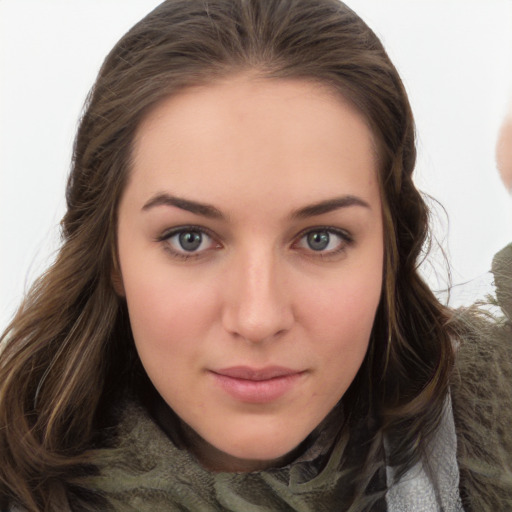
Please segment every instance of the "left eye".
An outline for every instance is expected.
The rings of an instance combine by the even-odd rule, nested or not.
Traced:
[[[346,234],[330,229],[319,229],[310,231],[302,235],[296,245],[296,247],[309,250],[316,252],[333,253],[343,249],[350,240]]]

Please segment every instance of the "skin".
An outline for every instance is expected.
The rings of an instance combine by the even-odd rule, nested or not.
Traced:
[[[504,120],[498,137],[498,141],[496,151],[497,164],[502,179],[508,191],[512,194],[512,101],[509,106],[508,112]]]
[[[362,117],[343,99],[322,86],[304,81],[262,79],[245,74],[201,87],[189,88],[157,105],[139,127],[134,145],[134,161],[131,176],[119,206],[118,245],[121,276],[116,276],[118,292],[126,297],[137,351],[148,375],[160,394],[187,427],[190,448],[204,467],[216,471],[250,471],[284,464],[293,457],[299,444],[320,424],[345,393],[364,360],[382,288],[383,232],[376,158],[372,136]],[[233,397],[220,383],[216,371],[243,365],[257,370],[277,365],[297,372],[284,393],[273,399],[258,402]],[[180,234],[203,237],[198,249],[187,252],[180,243]],[[327,235],[328,246],[312,249],[310,241]],[[208,205],[210,209],[195,208],[173,197]],[[323,212],[307,207],[324,202]]]

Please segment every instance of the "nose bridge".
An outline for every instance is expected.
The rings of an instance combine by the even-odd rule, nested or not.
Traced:
[[[241,251],[236,257],[232,269],[232,278],[225,305],[224,318],[225,328],[232,333],[252,342],[262,341],[282,333],[290,328],[294,318],[279,259],[271,248],[260,245],[257,249],[251,248]]]

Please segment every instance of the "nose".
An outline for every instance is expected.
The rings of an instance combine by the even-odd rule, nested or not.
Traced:
[[[295,320],[286,279],[276,258],[269,250],[245,255],[241,255],[230,265],[229,274],[224,292],[225,298],[222,317],[223,326],[230,334],[254,343],[277,338],[290,330]]]

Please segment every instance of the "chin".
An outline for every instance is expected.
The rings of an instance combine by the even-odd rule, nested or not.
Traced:
[[[231,429],[225,433],[222,437],[216,438],[211,438],[210,443],[218,450],[232,457],[243,460],[262,461],[284,461],[288,462],[297,455],[300,450],[300,446],[313,429],[301,429],[295,432],[291,432],[289,427],[281,424],[278,429],[255,428],[245,427],[245,429],[235,432]],[[244,432],[244,435],[240,436],[240,432]]]

